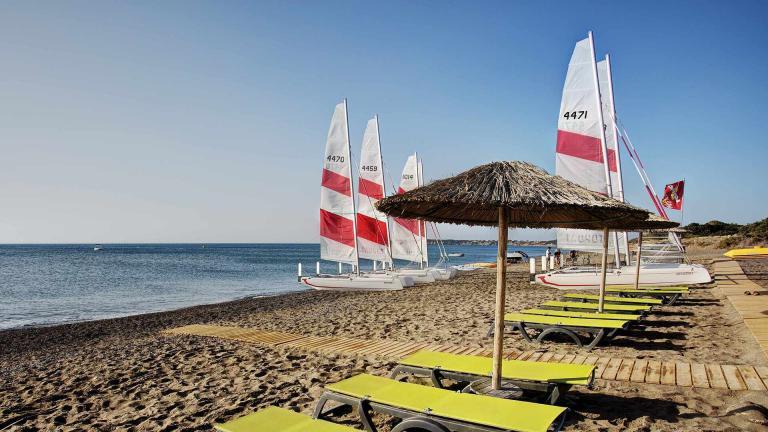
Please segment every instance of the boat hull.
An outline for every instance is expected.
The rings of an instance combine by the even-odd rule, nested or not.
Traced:
[[[387,277],[346,276],[318,276],[316,277],[307,277],[301,278],[301,283],[306,286],[318,290],[343,291],[389,291],[402,290],[404,287],[403,282],[400,278],[395,276]]]
[[[677,264],[665,264],[649,264],[641,266],[639,285],[644,286],[669,286],[702,284],[711,282],[711,277],[706,269],[701,265]],[[536,283],[559,289],[592,289],[599,288],[601,275],[599,269],[569,268],[542,274],[536,276]],[[635,281],[636,270],[635,266],[624,266],[607,272],[606,277],[606,285],[634,285]]]

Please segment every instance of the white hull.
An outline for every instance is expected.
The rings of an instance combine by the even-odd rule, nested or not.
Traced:
[[[702,284],[711,282],[711,277],[706,269],[700,265],[659,263],[640,265],[640,286],[668,286]],[[595,289],[600,287],[600,268],[586,268],[572,267],[542,274],[536,276],[536,282],[543,285],[559,289]],[[608,271],[606,275],[606,285],[635,285],[636,266],[624,266],[617,269]]]
[[[404,275],[396,274],[389,272],[374,272],[372,273],[362,273],[359,277],[371,278],[388,279],[394,277],[399,278],[404,288],[411,287],[414,285],[414,278],[408,275]]]
[[[431,268],[433,275],[436,280],[449,280],[455,277],[457,273],[457,269],[451,266],[446,268],[439,268],[437,267]]]
[[[307,277],[301,278],[301,283],[311,288],[318,290],[349,291],[386,291],[401,290],[404,288],[403,281],[398,277],[393,276],[387,277],[371,277],[352,275],[354,276],[341,276],[327,276]]]
[[[430,269],[398,269],[394,271],[394,274],[411,277],[416,284],[432,283],[436,281],[435,273]]]

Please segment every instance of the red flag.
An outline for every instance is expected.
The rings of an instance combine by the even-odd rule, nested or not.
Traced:
[[[684,180],[682,180],[665,186],[664,193],[661,201],[663,206],[671,209],[680,210],[682,209],[683,202],[684,186]]]

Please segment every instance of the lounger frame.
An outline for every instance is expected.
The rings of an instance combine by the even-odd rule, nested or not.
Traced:
[[[576,343],[578,347],[588,351],[595,347],[603,340],[609,341],[617,334],[619,330],[627,330],[627,325],[617,328],[608,329],[597,327],[587,327],[556,324],[548,324],[519,321],[505,321],[505,326],[510,326],[512,331],[519,330],[524,339],[528,342],[533,343],[541,343],[546,337],[556,334],[563,334],[569,337]],[[591,340],[585,345],[582,341],[582,339],[578,332],[590,334]],[[534,337],[528,333],[528,329],[537,329],[542,331],[538,335]]]
[[[326,404],[331,401],[355,408],[366,431],[371,432],[378,432],[371,418],[371,413],[376,412],[402,419],[390,432],[405,432],[410,429],[422,429],[428,432],[508,432],[512,430],[481,425],[443,417],[431,415],[430,412],[418,412],[351,396],[329,390],[326,390],[320,398],[313,414],[313,418],[317,419],[324,418]],[[556,432],[561,430],[564,424],[569,410],[567,408],[553,423],[555,429],[549,428]]]
[[[661,299],[663,305],[674,305],[677,300],[681,297],[682,293],[669,294],[669,293],[663,294],[650,292],[636,293],[614,292],[609,293],[617,297],[637,298],[648,297],[652,297]]]
[[[418,377],[429,378],[435,388],[444,388],[442,380],[447,379],[459,382],[470,383],[479,379],[483,378],[483,376],[455,371],[445,370],[438,368],[432,368],[399,364],[393,370],[390,375],[390,379],[396,379],[401,375],[410,375]],[[554,405],[572,386],[572,384],[523,380],[504,378],[503,381],[510,383],[526,391],[532,392],[537,394],[537,400],[548,404]],[[594,381],[594,369],[586,387],[592,388]],[[470,393],[470,388],[468,384],[461,392]]]
[[[588,307],[580,308],[577,306],[550,306],[543,304],[537,308],[559,311],[589,311],[593,312],[596,310],[593,308],[586,308]],[[616,310],[611,310],[610,313],[620,314],[635,315],[639,315],[641,316],[640,320],[648,316],[649,311],[645,310],[632,311]],[[572,300],[569,302],[573,303],[594,304],[589,302],[583,301]]]

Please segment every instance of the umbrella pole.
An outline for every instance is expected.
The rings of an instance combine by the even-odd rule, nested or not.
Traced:
[[[638,237],[637,256],[636,269],[635,284],[634,288],[637,289],[639,288],[640,270],[640,266],[641,254],[643,237],[643,233],[644,232],[640,231]]]
[[[608,242],[609,231],[608,228],[603,228],[603,249],[601,263],[601,273],[600,286],[598,312],[601,313],[604,311],[604,302],[606,283],[607,264]]]
[[[506,280],[506,256],[508,235],[507,218],[507,213],[505,208],[499,208],[498,239],[497,270],[497,283],[495,313],[494,330],[493,364],[492,375],[492,389],[496,390],[501,387],[501,365],[503,349],[504,323],[505,296]]]

